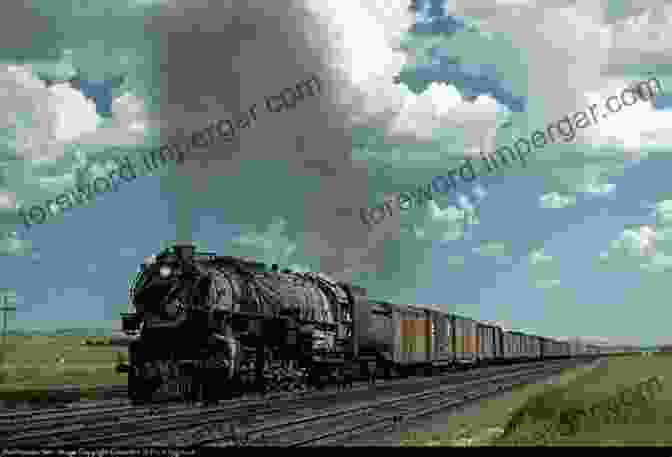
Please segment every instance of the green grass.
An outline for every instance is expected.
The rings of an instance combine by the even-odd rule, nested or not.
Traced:
[[[87,338],[72,336],[7,336],[7,343],[3,349],[0,370],[0,400],[13,400],[18,398],[44,396],[50,387],[63,385],[80,386],[84,391],[84,396],[91,387],[98,385],[126,385],[127,378],[125,374],[116,373],[115,367],[120,358],[124,357],[122,349],[103,345],[90,346],[80,344]]]
[[[451,416],[437,432],[406,433],[402,438],[402,446],[604,446],[672,445],[672,355],[657,354],[649,357],[635,356],[610,357],[604,366],[590,370],[583,368],[564,371],[560,380],[550,385],[538,384],[522,387],[496,398],[480,402],[478,408]],[[579,422],[577,433],[571,434],[568,424],[563,423],[561,414],[573,408],[584,409],[652,376],[663,376],[663,390],[655,394],[652,401],[639,403],[628,409],[624,409],[620,417],[604,414],[599,417]],[[435,421],[432,428],[436,430],[439,426]]]
[[[635,356],[610,358],[606,365],[579,377],[565,386],[554,387],[531,398],[514,412],[504,429],[504,433],[495,440],[493,444],[509,446],[514,445],[557,445],[561,446],[594,445],[640,446],[645,445],[672,445],[672,436],[670,432],[672,423],[672,358],[668,355],[656,355],[649,357]],[[643,380],[653,376],[663,376],[663,387],[661,392],[656,392],[651,400],[635,402],[632,406],[624,407],[621,413],[616,415],[607,411],[599,411],[596,417],[579,421],[574,432],[562,419],[562,414],[574,409],[584,410],[601,401],[614,396],[624,389],[635,386]]]
[[[495,437],[503,432],[506,425],[516,411],[525,404],[528,399],[546,391],[549,386],[541,384],[533,384],[525,386],[518,387],[497,397],[480,401],[477,408],[472,408],[467,412],[457,413],[449,417],[444,425],[440,425],[434,420],[434,428],[441,431],[429,432],[416,432],[402,433],[401,446],[476,446],[489,445]],[[585,367],[564,370],[555,384],[562,385],[570,382],[587,371]]]

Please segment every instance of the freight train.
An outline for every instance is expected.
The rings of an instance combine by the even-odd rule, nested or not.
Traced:
[[[511,331],[429,306],[403,305],[370,299],[363,288],[337,281],[321,273],[298,273],[246,259],[196,251],[193,245],[174,245],[142,264],[129,290],[129,312],[122,314],[122,329],[130,340],[128,363],[119,363],[116,371],[128,373],[129,398],[136,404],[164,398],[213,401],[253,390],[269,391],[274,385],[323,387],[326,383],[347,381],[359,377],[394,377],[420,373],[430,375],[442,370],[479,365],[594,355],[600,351],[596,346],[573,345],[548,338]]]

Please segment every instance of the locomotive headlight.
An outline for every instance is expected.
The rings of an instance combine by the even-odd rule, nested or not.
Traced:
[[[162,266],[159,271],[160,276],[163,278],[167,278],[171,275],[172,271],[170,267],[166,266]]]

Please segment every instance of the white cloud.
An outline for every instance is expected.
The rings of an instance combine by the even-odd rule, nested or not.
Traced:
[[[293,264],[288,267],[291,271],[296,272],[300,272],[300,273],[304,272],[308,272],[313,271],[308,266],[296,264]]]
[[[553,257],[545,254],[543,249],[533,250],[529,255],[529,261],[531,265],[535,265],[545,263],[551,262],[554,260]]]
[[[130,124],[146,117],[147,117],[143,100],[132,94],[127,92],[121,96],[114,99],[112,103],[111,110],[114,117],[120,124]]]
[[[448,206],[444,209],[440,209],[434,200],[428,200],[424,218],[414,225],[414,231],[417,239],[426,240],[435,240],[444,242],[458,240],[464,237],[465,233],[465,210],[452,206]],[[411,214],[410,217],[415,217],[415,214]]]
[[[557,192],[551,192],[540,197],[540,206],[543,208],[554,208],[552,209],[564,208],[576,205],[576,198],[573,196],[568,196],[562,195]]]
[[[446,262],[450,265],[464,265],[465,261],[465,257],[463,256],[447,256],[446,258]]]
[[[537,280],[535,281],[535,285],[537,288],[548,289],[560,286],[560,280],[556,279],[545,279],[543,280]]]
[[[28,240],[19,239],[17,232],[10,232],[0,236],[0,256],[29,256],[33,251],[32,243]]]
[[[494,132],[497,124],[502,118],[502,113],[508,110],[502,105],[498,104],[495,99],[487,95],[481,95],[473,102],[464,101],[460,93],[454,86],[440,83],[432,82],[426,90],[418,95],[414,94],[402,84],[398,86],[404,96],[402,107],[391,123],[389,132],[391,136],[411,136],[416,140],[431,140],[440,135],[442,130],[449,129],[460,129],[464,137],[465,152],[457,156],[480,157],[480,151],[483,144],[484,132]]]
[[[57,193],[61,192],[65,188],[74,186],[76,183],[76,173],[73,171],[65,174],[50,176],[40,176],[36,177],[36,185],[48,192]]]
[[[669,124],[672,120],[672,112],[656,110],[651,103],[639,100],[631,106],[625,106],[617,113],[610,113],[606,119],[599,119],[599,122],[583,130],[583,136],[591,145],[621,145],[625,154],[624,159],[637,160],[641,159],[640,150],[644,146],[667,145],[672,138],[672,128]],[[632,80],[621,78],[612,78],[605,81],[598,90],[585,93],[590,105],[597,103],[600,107],[600,113],[607,113],[605,106],[607,99],[612,96],[620,97],[623,90],[631,86]],[[630,95],[625,94],[625,100],[630,103]],[[616,107],[616,102],[611,101],[612,106]],[[640,80],[646,81],[648,79],[642,78]],[[620,99],[619,104],[623,105]]]
[[[637,256],[641,256],[645,245],[645,241],[640,231],[630,230],[632,229],[626,229],[621,234],[618,239],[611,241],[610,247],[615,250],[619,250],[628,255]]]
[[[16,194],[12,192],[6,191],[0,191],[0,209],[16,209]]]
[[[609,60],[612,68],[617,70],[619,65],[631,63],[639,64],[664,61],[672,55],[672,47],[669,40],[672,11],[671,5],[661,0],[637,3],[637,6],[647,8],[636,16],[630,15],[615,22],[612,26],[613,45],[609,52]]]
[[[54,130],[52,133],[56,140],[64,142],[70,142],[82,136],[82,134],[91,132],[96,130],[101,120],[96,111],[96,107],[93,101],[88,99],[79,91],[72,88],[67,84],[56,84],[48,88],[49,91],[52,96],[49,100],[49,108],[52,109],[57,118],[57,122]]]
[[[611,241],[607,250],[602,252],[597,259],[597,264],[603,267],[612,267],[628,269],[637,269],[645,273],[662,273],[672,271],[672,201],[666,200],[657,203],[655,207],[656,225],[643,225],[627,228],[622,231],[618,238]]]
[[[57,100],[41,81],[33,76],[31,66],[0,65],[0,102],[3,106],[3,116],[0,120],[0,127],[14,129],[14,136],[4,139],[18,157],[35,159],[56,158],[63,154],[63,149],[54,136],[58,123]]]
[[[30,172],[24,174],[25,186],[37,186],[49,192],[57,193],[74,184],[74,173],[63,168],[66,151],[72,150],[72,143],[109,145],[136,144],[144,141],[145,129],[150,123],[140,100],[127,95],[113,102],[113,120],[106,122],[97,114],[94,102],[67,84],[55,84],[47,88],[44,82],[37,78],[31,65],[0,65],[0,101],[4,107],[0,125],[10,129],[10,136],[4,138],[5,144],[20,158],[32,161],[33,165],[38,166],[43,162],[61,159],[58,164],[62,171],[61,175],[51,173],[48,177]]]
[[[513,260],[510,247],[507,243],[498,241],[482,241],[478,247],[472,249],[472,252],[481,256],[490,257],[494,258],[497,264],[506,265],[511,264]]]
[[[607,24],[606,17],[607,2],[531,1],[518,3],[519,9],[511,9],[510,2],[491,0],[476,1],[457,0],[445,3],[449,12],[477,20],[481,33],[500,34],[518,48],[525,62],[516,66],[500,59],[501,50],[494,37],[488,46],[478,44],[489,39],[483,34],[470,34],[475,37],[464,42],[479,50],[480,60],[495,62],[502,78],[515,83],[514,92],[527,95],[526,115],[514,115],[514,130],[524,136],[531,132],[524,126],[542,128],[578,111],[586,110],[593,102],[599,104],[602,112],[607,97],[615,95],[633,81],[632,70],[613,67],[619,60],[620,48],[631,48],[632,53],[629,59],[620,59],[620,63],[639,64],[645,56],[651,64],[667,60],[667,54],[662,54],[664,39],[672,10],[659,1],[640,5],[649,9],[636,22],[628,19],[622,24]],[[549,184],[557,184],[557,191],[602,194],[613,192],[615,186],[607,181],[608,176],[622,172],[624,164],[644,159],[647,155],[643,148],[669,144],[672,139],[669,114],[654,110],[650,103],[639,102],[577,132],[573,144],[548,146],[536,153],[531,164],[534,170],[549,178]],[[494,132],[483,130],[483,149],[494,149]],[[454,44],[451,48],[455,53],[460,50]],[[465,44],[463,54],[468,58]],[[561,159],[563,166],[556,166]]]
[[[643,263],[639,266],[642,270],[650,273],[664,273],[672,271],[672,255],[667,255],[663,253],[656,253],[651,255],[648,263]]]
[[[541,249],[535,249],[531,250],[528,256],[529,274],[529,280],[533,287],[543,289],[551,289],[559,287],[561,283],[559,279],[557,279],[560,274],[559,262],[553,256],[546,254],[543,248]]]
[[[79,144],[94,144],[135,145],[143,143],[148,133],[160,127],[161,123],[146,111],[146,106],[144,100],[129,92],[113,99],[111,107],[112,119],[100,124],[100,128],[78,138]]]
[[[514,14],[509,2],[459,0],[449,2],[447,6],[449,13],[487,19],[479,26],[486,31],[505,33],[512,41],[512,45],[525,51],[529,62],[527,70],[528,96],[530,102],[543,101],[545,117],[539,120],[542,125],[575,110],[584,104],[583,91],[599,82],[600,70],[606,59],[605,51],[609,48],[609,29],[602,24],[601,15],[587,5],[581,4],[570,7],[566,1],[522,2],[518,14]],[[537,26],[528,27],[531,23]]]

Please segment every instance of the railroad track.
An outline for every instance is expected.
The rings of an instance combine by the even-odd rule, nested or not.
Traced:
[[[127,385],[99,385],[92,388],[95,392],[103,395],[107,394],[110,395],[127,395]],[[51,387],[47,390],[56,394],[60,394],[79,393],[83,390],[92,390],[89,388],[83,388],[80,386],[54,386],[56,387]]]
[[[0,413],[0,436],[4,431],[20,432],[26,429],[37,430],[42,427],[48,428],[81,421],[94,421],[104,419],[109,415],[126,414],[147,414],[157,408],[172,409],[177,410],[186,408],[184,404],[179,402],[155,404],[133,407],[127,399],[115,399],[117,400],[93,401],[85,401],[48,408],[40,408],[25,410],[8,410]],[[460,382],[465,379],[491,372],[509,371],[511,367],[500,367],[483,368],[479,370],[445,374],[446,378],[453,376]],[[311,395],[310,391],[295,393],[284,392],[280,393],[267,394],[264,399],[293,398]],[[386,385],[393,386],[402,383],[417,383],[417,377],[412,377],[408,379],[396,381],[386,381]],[[259,400],[259,396],[249,395],[231,401],[238,402],[250,400]],[[354,391],[366,389],[366,383],[356,382],[353,386]],[[120,390],[127,394],[126,386],[111,386]],[[544,362],[533,362],[530,366],[540,365]],[[325,392],[335,391],[331,385]]]
[[[371,432],[379,432],[386,429],[393,429],[404,422],[463,405],[470,402],[545,378],[567,368],[567,365],[529,369],[515,373],[498,375],[485,379],[469,382],[459,386],[443,387],[351,407],[335,409],[318,414],[237,431],[237,436],[224,440],[213,438],[202,440],[197,444],[202,445],[224,446],[239,445],[295,447],[310,445],[336,445]]]
[[[127,404],[105,405],[77,405],[67,410],[59,409],[24,411],[0,415],[0,437],[4,435],[8,439],[0,438],[0,447],[33,445],[46,446],[82,446],[102,444],[117,445],[154,444],[157,437],[160,442],[186,431],[184,441],[177,444],[194,442],[194,429],[216,426],[216,430],[200,430],[206,434],[222,434],[220,425],[231,425],[252,427],[270,421],[277,421],[292,415],[304,417],[316,408],[326,408],[347,397],[363,396],[371,399],[371,388],[364,383],[344,392],[332,391],[291,394],[276,394],[262,398],[226,401],[212,407],[202,408],[187,407],[182,403],[134,407]],[[504,372],[521,371],[521,366],[504,366],[450,374],[429,378],[418,378],[389,381],[375,387],[376,396],[395,390],[416,390],[427,385],[450,382],[457,383],[467,380]],[[548,366],[548,362],[525,364],[524,368]]]

